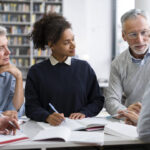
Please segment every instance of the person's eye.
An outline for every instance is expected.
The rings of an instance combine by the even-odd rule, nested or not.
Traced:
[[[65,45],[69,44],[69,41],[65,41],[64,43]]]
[[[5,49],[2,47],[0,47],[0,51],[3,51]]]
[[[137,33],[130,33],[129,36],[134,37],[138,36],[137,35]]]
[[[147,33],[147,31],[143,31],[142,30],[141,35],[146,35]]]

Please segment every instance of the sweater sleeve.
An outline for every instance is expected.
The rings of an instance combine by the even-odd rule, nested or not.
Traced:
[[[108,88],[105,89],[105,102],[106,110],[112,115],[116,114],[119,110],[123,110],[127,108],[123,105],[121,103],[123,88],[121,83],[121,79],[120,74],[117,68],[117,63],[112,62],[110,74],[109,80],[109,84]]]
[[[87,86],[87,103],[88,101],[87,105],[86,105],[79,111],[84,114],[85,114],[86,117],[91,117],[96,115],[100,112],[103,107],[104,103],[104,98],[101,93],[100,89],[95,73],[91,67],[89,66],[88,65],[89,70],[88,71]]]
[[[48,117],[49,113],[49,112],[42,107],[39,99],[38,90],[38,85],[40,84],[37,77],[38,73],[36,72],[35,74],[35,70],[31,68],[29,71],[26,82],[25,93],[25,99],[26,97],[25,106],[25,110],[27,117],[28,117],[36,121],[41,121],[45,122],[47,117]]]
[[[139,136],[140,139],[147,142],[150,142],[150,83],[149,81],[149,86],[148,84],[146,91],[145,89],[145,93],[143,97],[142,104],[142,108],[138,122],[137,128]]]

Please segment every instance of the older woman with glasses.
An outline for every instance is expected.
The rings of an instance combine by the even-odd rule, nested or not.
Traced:
[[[113,60],[112,64],[111,65],[111,69],[109,83],[109,87],[107,88],[105,92],[106,100],[106,107],[107,111],[111,114],[116,114],[121,110],[125,111],[125,112],[129,111],[130,113],[135,112],[133,113],[139,114],[139,113],[141,109],[141,101],[147,84],[149,79],[150,69],[150,51],[149,47],[150,39],[149,41],[150,31],[150,27],[149,16],[143,11],[138,9],[134,9],[127,12],[123,15],[121,19],[122,27],[122,35],[123,39],[127,42],[129,46],[126,50]],[[131,123],[130,120],[126,119],[126,123]],[[124,95],[124,99],[123,101],[122,95]]]

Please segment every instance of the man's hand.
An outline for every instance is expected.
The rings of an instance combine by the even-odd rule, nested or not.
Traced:
[[[138,122],[139,115],[133,111],[125,110],[121,111],[119,111],[118,114],[119,114],[119,118],[125,118],[125,123],[128,124],[136,126],[137,124],[137,120]]]
[[[20,129],[18,124],[16,120],[8,117],[6,115],[5,117],[1,117],[0,120],[0,134],[11,134],[12,131],[14,136],[16,133],[16,129]]]
[[[6,111],[2,113],[4,116],[8,116],[8,117],[13,119],[18,120],[18,115],[17,111],[11,110],[7,110],[9,111]]]
[[[0,67],[0,73],[7,72],[11,73],[16,79],[20,77],[22,77],[22,73],[21,72],[18,68],[13,65],[9,63],[10,64],[5,65]]]
[[[140,113],[142,105],[140,102],[138,102],[133,104],[129,106],[128,106],[127,110],[129,111],[133,111],[138,114]]]
[[[81,119],[85,118],[85,115],[81,113],[73,113],[68,117],[71,119]]]
[[[62,113],[58,113],[54,112],[53,114],[49,115],[47,119],[46,120],[48,123],[54,126],[57,126],[61,124],[61,122],[65,120],[64,114]]]

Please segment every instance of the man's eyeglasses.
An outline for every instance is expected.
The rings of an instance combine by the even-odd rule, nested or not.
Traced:
[[[128,38],[131,39],[137,39],[139,33],[142,37],[150,37],[150,30],[144,30],[140,32],[132,32],[127,34]]]

